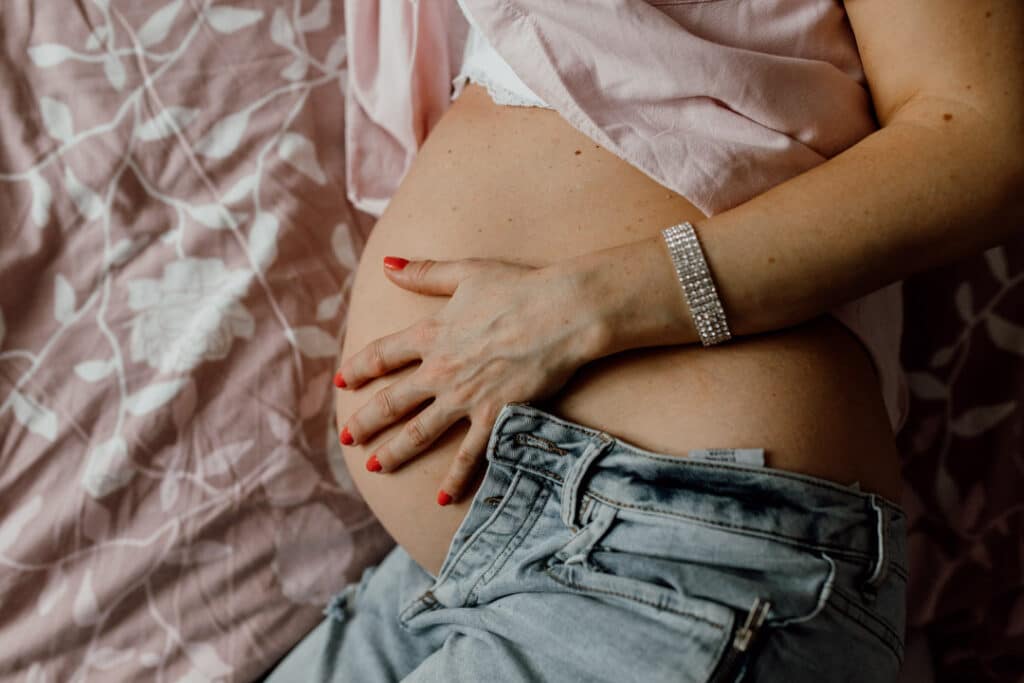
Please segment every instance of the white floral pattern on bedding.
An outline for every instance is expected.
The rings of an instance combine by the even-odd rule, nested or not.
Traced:
[[[320,619],[321,605],[393,546],[346,476],[331,415],[333,374],[355,264],[373,220],[352,210],[345,198],[343,110],[346,57],[341,0],[83,0],[77,3],[21,1],[0,5],[0,90],[0,470],[0,681],[247,681],[267,668]]]
[[[1020,683],[1024,680],[1024,507],[1020,496],[1024,485],[1024,241],[1019,233],[1014,240],[905,281],[905,321],[902,357],[912,395],[910,416],[898,440],[904,460],[904,503],[909,519],[910,572],[908,625],[928,635],[934,659],[935,682]]]
[[[130,308],[138,314],[131,322],[131,361],[145,362],[159,371],[186,373],[204,361],[224,359],[228,355],[235,337],[251,340],[254,330],[254,318],[239,300],[250,287],[252,273],[244,270],[228,271],[219,259],[186,259],[170,262],[164,269],[162,280],[141,279],[128,282]]]
[[[373,221],[345,201],[343,92],[346,63],[342,0],[19,0],[0,3],[0,386],[0,680],[33,683],[75,681],[248,681],[258,676],[320,619],[319,606],[393,546],[348,479],[330,416],[331,378],[356,263]],[[909,625],[930,637],[937,681],[1019,681],[1024,667],[1024,440],[1024,240],[1016,240],[954,265],[906,281],[903,361],[913,393],[910,418],[901,433],[911,557]]]

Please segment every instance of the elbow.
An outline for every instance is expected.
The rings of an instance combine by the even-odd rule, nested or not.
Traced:
[[[923,127],[939,137],[936,142],[950,146],[966,162],[985,170],[984,176],[995,182],[997,187],[1011,190],[1010,197],[1017,201],[1021,200],[1021,184],[1024,180],[1024,144],[1024,102],[1010,106],[1006,101],[996,101],[991,97],[968,100],[923,95],[909,101],[893,116],[893,120]]]
[[[943,146],[949,154],[952,176],[965,194],[965,208],[990,229],[987,241],[990,247],[1024,233],[1024,115],[1024,87],[1017,87],[1007,91],[1000,87],[998,91],[977,89],[970,98],[953,96],[935,91],[918,91],[888,115],[889,124],[905,124],[925,131],[930,140],[926,144]]]

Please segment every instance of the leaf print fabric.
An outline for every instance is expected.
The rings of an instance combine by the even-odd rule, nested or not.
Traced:
[[[321,619],[321,606],[394,545],[347,477],[334,431],[329,390],[352,277],[372,219],[352,209],[337,188],[344,186],[342,0],[273,1],[91,0],[82,3],[20,2],[4,6],[0,46],[9,69],[0,74],[0,214],[0,560],[0,681],[248,681],[264,671]]]
[[[908,514],[910,573],[908,623],[911,629],[929,634],[936,681],[1017,682],[1024,671],[1024,509],[1019,491],[1024,490],[1024,349],[1015,330],[1024,328],[1024,240],[1017,239],[943,268],[906,280],[903,360],[911,393],[911,412],[898,440],[903,459],[904,493],[902,502]]]
[[[344,197],[344,101],[347,61],[343,0],[92,0],[73,2],[5,2],[0,28],[0,90],[0,422],[0,680],[248,681],[257,677],[320,620],[322,603],[385,555],[393,543],[362,501],[345,468],[331,417],[329,387],[354,272],[374,219],[353,210]],[[937,681],[1009,681],[1024,668],[1024,301],[1024,242],[1018,240],[906,282],[903,361],[911,391],[911,414],[900,435],[911,553],[909,626],[930,636]]]
[[[252,339],[255,324],[252,314],[240,303],[254,278],[250,271],[228,271],[219,259],[185,259],[167,264],[160,280],[141,279],[128,282],[128,306],[138,314],[131,323],[131,358],[165,372],[188,372],[205,360],[221,360],[227,356],[235,338]]]

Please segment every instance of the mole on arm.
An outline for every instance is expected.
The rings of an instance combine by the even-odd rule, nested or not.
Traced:
[[[950,113],[944,113],[942,118],[946,121],[949,121],[953,119],[953,115]]]

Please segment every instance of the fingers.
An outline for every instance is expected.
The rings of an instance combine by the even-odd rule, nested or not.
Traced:
[[[464,415],[464,411],[448,407],[436,400],[407,422],[398,435],[372,454],[366,462],[367,469],[374,472],[388,473],[416,457]],[[485,460],[486,451],[495,418],[488,412],[484,416],[471,421],[471,426],[454,457],[438,492],[437,503],[442,506],[463,498],[468,487],[473,481],[479,464]]]
[[[334,378],[334,384],[339,388],[356,388],[370,380],[401,368],[409,363],[422,357],[417,340],[419,331],[416,325],[401,331],[378,338],[372,341],[342,364]]]
[[[372,470],[386,473],[399,467],[404,463],[416,457],[464,415],[458,411],[449,407],[436,400],[408,421],[400,432],[372,455],[380,466],[380,470]],[[371,468],[370,459],[367,468]]]
[[[403,288],[429,295],[452,296],[462,281],[471,276],[485,272],[489,269],[502,264],[489,259],[471,257],[446,261],[430,259],[419,259],[400,264],[394,261],[395,266],[401,265],[401,267],[393,267],[385,260],[386,271],[391,280]]]
[[[437,501],[441,505],[446,505],[455,500],[459,500],[464,496],[466,488],[473,480],[477,466],[485,459],[486,449],[489,439],[492,425],[481,420],[471,422],[471,427],[461,444],[453,459],[448,471],[441,484]]]
[[[365,442],[378,432],[396,422],[428,399],[434,397],[436,392],[424,387],[414,380],[415,374],[408,376],[383,388],[374,394],[370,400],[349,417],[343,426],[340,436],[342,445],[348,445]]]

